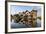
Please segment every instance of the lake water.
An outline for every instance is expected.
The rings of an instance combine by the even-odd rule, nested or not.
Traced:
[[[11,28],[31,28],[31,26],[27,26],[27,25],[20,23],[22,24],[18,23],[14,23],[14,19],[13,21],[12,19]],[[40,27],[41,26],[41,22],[38,18],[37,21],[37,25],[35,26]]]

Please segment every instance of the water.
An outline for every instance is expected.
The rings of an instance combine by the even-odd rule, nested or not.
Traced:
[[[11,28],[31,28],[31,26],[26,26],[29,24],[26,25],[22,23],[21,24],[19,23],[14,23],[14,19],[13,21],[12,19]],[[41,26],[41,22],[38,18],[37,21],[37,25],[35,26],[40,27]]]
[[[41,27],[41,20],[37,19],[37,27]]]

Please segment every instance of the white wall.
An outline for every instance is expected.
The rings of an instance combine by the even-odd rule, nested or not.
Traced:
[[[28,1],[31,2],[29,1],[36,2],[44,2],[44,0],[8,0],[11,1]]]

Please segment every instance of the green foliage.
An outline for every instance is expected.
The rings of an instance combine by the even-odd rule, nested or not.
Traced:
[[[41,20],[41,17],[37,17],[37,18]]]

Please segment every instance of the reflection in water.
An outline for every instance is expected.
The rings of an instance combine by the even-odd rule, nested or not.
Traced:
[[[27,24],[19,23],[15,23],[13,19],[11,25],[11,28],[30,28],[31,26]],[[38,18],[37,20],[37,24],[36,27],[40,27],[41,26],[41,22]]]
[[[41,20],[37,19],[37,27],[41,27]]]

